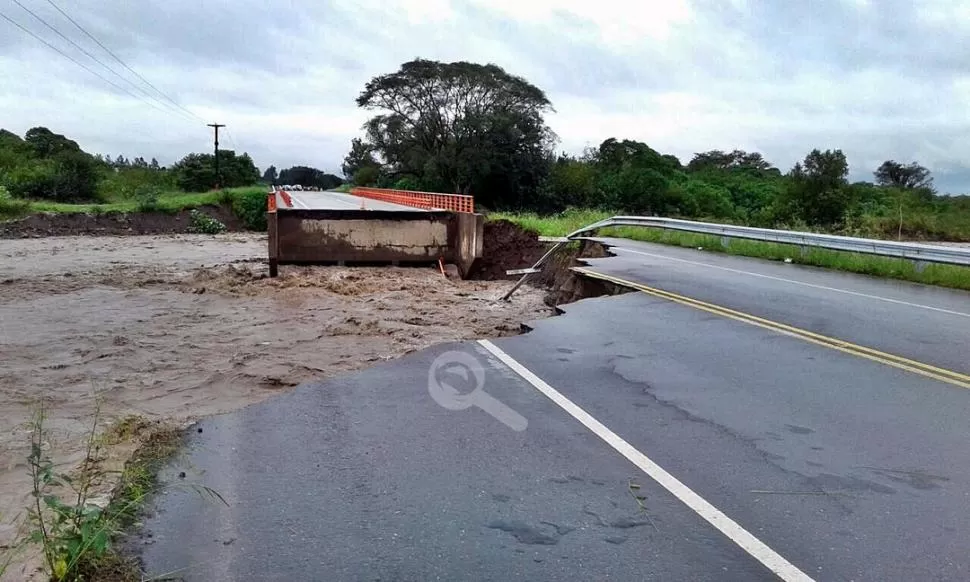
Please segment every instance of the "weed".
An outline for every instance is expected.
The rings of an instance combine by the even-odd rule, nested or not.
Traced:
[[[233,192],[229,190],[220,190],[218,194],[218,201],[220,205],[231,206],[234,196]]]
[[[113,546],[123,529],[134,524],[147,497],[158,492],[157,473],[179,449],[182,433],[175,427],[153,424],[137,416],[126,417],[101,436],[97,436],[100,414],[96,409],[83,460],[79,468],[70,475],[55,472],[48,449],[44,410],[39,406],[31,422],[31,450],[28,463],[33,486],[33,504],[28,510],[28,540],[41,545],[47,572],[53,582],[78,582],[86,580],[125,582],[143,580],[137,562],[116,551]],[[93,488],[101,484],[105,475],[101,468],[102,446],[141,439],[141,444],[126,465],[107,505],[103,507],[92,501]],[[186,485],[204,498],[228,505],[218,492],[204,486]],[[0,559],[0,575],[8,567],[13,555]]]
[[[28,509],[28,520],[32,527],[29,540],[41,544],[46,565],[54,582],[78,580],[82,564],[99,561],[108,553],[114,524],[103,508],[91,502],[92,489],[99,481],[100,446],[95,443],[99,417],[97,410],[87,441],[86,453],[80,467],[73,476],[55,473],[53,463],[45,448],[47,436],[44,426],[45,414],[42,407],[36,411],[32,424],[31,447],[28,463],[33,489],[33,506]],[[72,491],[72,503],[66,503],[55,493],[55,489],[67,487]]]
[[[226,231],[226,226],[221,222],[203,213],[196,209],[190,210],[190,225],[188,230],[193,233],[206,234],[219,234]]]

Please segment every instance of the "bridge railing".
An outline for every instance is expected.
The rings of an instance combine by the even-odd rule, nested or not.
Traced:
[[[429,210],[435,209],[442,210],[449,210],[455,212],[474,213],[474,198],[469,195],[461,195],[399,190],[358,187],[351,189],[351,194],[362,197],[387,202]]]
[[[566,242],[559,242],[544,255],[529,269],[502,299],[508,299],[530,274],[535,271],[557,250],[568,241],[581,238],[600,229],[619,226],[631,226],[666,229],[709,235],[794,245],[805,248],[810,247],[866,254],[917,261],[966,266],[970,266],[970,248],[951,247],[918,243],[889,241],[804,232],[778,230],[692,221],[659,217],[615,216],[586,226],[566,236]]]

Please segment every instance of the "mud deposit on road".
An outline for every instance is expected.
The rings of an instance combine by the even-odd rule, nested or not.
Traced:
[[[512,283],[508,281],[448,281],[433,269],[284,267],[278,279],[267,279],[262,235],[232,234],[220,236],[77,237],[3,241],[0,251],[0,547],[14,536],[11,522],[26,506],[30,489],[26,463],[31,409],[43,400],[47,408],[54,456],[64,470],[81,459],[83,434],[89,429],[96,398],[109,422],[133,415],[162,420],[182,420],[234,410],[290,389],[300,383],[354,370],[441,342],[520,333],[520,323],[551,314],[539,289],[523,288],[509,304],[495,301]]]

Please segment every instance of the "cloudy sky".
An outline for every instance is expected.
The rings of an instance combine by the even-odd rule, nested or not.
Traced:
[[[415,57],[495,63],[545,89],[556,110],[547,120],[560,139],[560,149],[576,153],[609,137],[636,139],[687,161],[695,151],[738,148],[759,151],[784,171],[813,148],[842,148],[849,157],[853,179],[867,179],[882,160],[918,161],[933,170],[939,190],[970,193],[970,3],[963,0],[441,0],[211,0],[0,0],[0,11],[132,93],[140,93],[93,62],[17,5],[18,1],[126,77],[138,81],[53,8],[54,2],[135,70],[200,119],[229,124],[222,146],[250,152],[259,166],[305,164],[335,171],[367,115],[353,104],[367,80]],[[45,125],[78,141],[86,151],[152,157],[168,164],[190,151],[209,151],[212,131],[199,120],[135,98],[82,69],[0,18],[0,126],[21,134],[32,126]]]

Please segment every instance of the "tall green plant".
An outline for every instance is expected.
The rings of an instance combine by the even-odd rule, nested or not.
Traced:
[[[78,579],[78,567],[86,560],[99,559],[109,551],[111,537],[114,533],[113,522],[102,507],[91,503],[92,488],[98,473],[97,466],[100,461],[100,448],[96,443],[99,416],[97,411],[88,437],[85,457],[77,473],[72,476],[56,472],[47,448],[46,417],[42,406],[36,412],[32,422],[31,451],[27,461],[32,482],[34,503],[28,510],[28,519],[33,528],[30,535],[30,541],[41,544],[45,561],[54,582]],[[59,489],[71,490],[72,503],[66,503],[55,492]]]

